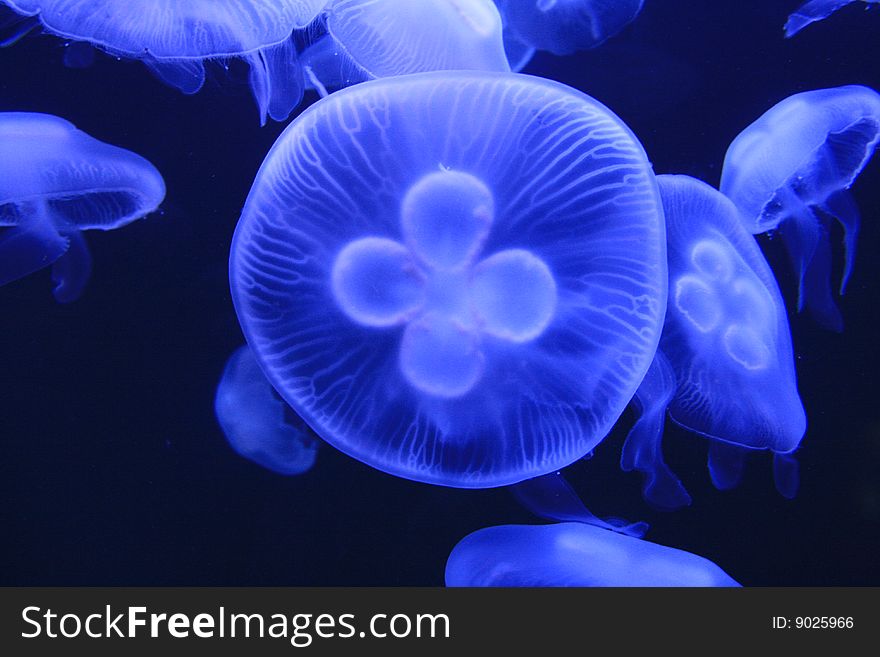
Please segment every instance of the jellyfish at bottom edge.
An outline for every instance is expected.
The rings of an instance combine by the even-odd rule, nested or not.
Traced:
[[[880,4],[880,0],[808,0],[789,16],[784,28],[786,38],[792,37],[810,24],[826,19],[833,13],[846,6],[859,1],[869,4]]]
[[[798,279],[798,311],[806,308],[819,323],[829,329],[842,331],[843,320],[833,296],[830,279],[832,260],[829,236],[832,219],[843,227],[845,258],[839,293],[843,294],[852,271],[860,221],[859,211],[848,190],[871,158],[880,140],[880,94],[866,86],[850,85],[802,92],[785,98],[767,111],[738,135],[730,145],[724,159],[720,189],[739,209],[743,225],[753,234],[777,231],[787,249]]]
[[[712,561],[694,554],[582,523],[561,523],[541,526],[515,525],[495,526],[478,530],[465,537],[452,550],[446,564],[445,581],[448,587],[739,587],[738,583]]]
[[[315,463],[319,440],[301,419],[280,399],[260,368],[248,346],[244,345],[235,351],[228,360],[216,391],[215,402],[215,415],[231,447],[240,455],[267,469],[282,475],[297,475],[308,471]]]
[[[798,488],[797,464],[793,456],[806,430],[806,417],[798,394],[788,319],[777,284],[753,237],[741,225],[736,208],[727,198],[709,185],[687,176],[660,175],[658,181],[666,219],[669,274],[669,302],[658,351],[632,402],[640,414],[625,442],[620,465],[626,471],[637,470],[645,474],[643,493],[647,500],[659,508],[673,509],[688,505],[692,500],[679,479],[664,462],[661,446],[666,413],[680,426],[710,439],[709,468],[714,486],[724,490],[738,485],[748,452],[765,449],[774,452],[774,479],[780,494],[791,499]]]
[[[111,230],[125,225],[157,210],[165,195],[164,181],[155,167],[142,157],[124,149],[104,143],[83,132],[64,119],[49,114],[9,112],[0,114],[0,286],[51,265],[55,297],[60,302],[74,302],[82,293],[91,273],[91,258],[81,230]]]

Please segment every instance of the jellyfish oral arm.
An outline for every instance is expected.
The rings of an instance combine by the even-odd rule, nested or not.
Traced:
[[[50,219],[44,200],[38,199],[26,203],[22,209],[28,215],[27,224],[12,226],[0,235],[0,285],[14,281],[54,263],[67,252],[70,243],[68,239],[60,234]]]

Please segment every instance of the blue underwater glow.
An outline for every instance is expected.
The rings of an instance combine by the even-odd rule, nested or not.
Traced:
[[[830,274],[832,261],[829,242],[830,223],[834,218],[844,230],[845,262],[839,290],[843,294],[851,273],[860,221],[858,209],[847,191],[870,159],[880,140],[880,93],[863,86],[852,85],[798,93],[779,102],[739,134],[731,144],[725,156],[720,189],[739,208],[745,227],[754,234],[778,230],[787,248],[799,280],[798,309],[807,308],[821,324],[834,330],[842,331],[843,321],[831,291]]]
[[[580,458],[602,440],[625,407],[648,366],[659,337],[666,297],[665,239],[658,191],[641,146],[619,119],[591,98],[553,82],[509,73],[440,72],[368,82],[322,99],[288,128],[264,161],[237,227],[230,262],[233,299],[246,336],[273,385],[321,437],[348,454],[389,473],[421,481],[461,487],[500,486],[549,472]]]
[[[250,67],[250,82],[263,124],[268,116],[278,121],[286,119],[303,97],[303,81],[291,35],[294,30],[309,26],[329,0],[201,0],[182,2],[178,0],[155,0],[147,6],[127,0],[1,0],[5,4],[22,15],[37,17],[46,31],[65,39],[87,42],[115,56],[140,60],[163,81],[187,94],[197,93],[205,83],[205,64],[211,60],[244,59]]]
[[[594,48],[616,34],[637,17],[642,8],[644,0],[495,0],[503,16],[507,28],[522,42],[536,49],[549,51],[558,55],[567,55],[579,50]]]
[[[586,0],[179,0],[0,0],[0,284],[0,328],[4,335],[0,397],[3,499],[0,585],[441,585],[451,548],[450,575],[470,584],[737,585],[701,554],[750,585],[855,585],[880,583],[880,507],[877,503],[880,349],[876,296],[880,160],[871,156],[878,142],[880,63],[875,4],[855,2],[792,40],[780,29],[788,14],[803,19],[817,3]],[[840,333],[828,332],[794,311],[799,286],[804,307]]]
[[[91,258],[81,230],[114,230],[155,211],[165,196],[165,186],[161,175],[147,160],[126,150],[101,142],[79,130],[66,120],[47,114],[8,112],[0,114],[0,228],[0,269],[0,286],[51,265],[55,298],[60,302],[72,302],[80,296],[90,276]]]
[[[319,443],[317,438],[277,395],[260,368],[248,346],[244,345],[235,351],[228,360],[216,391],[214,407],[216,416],[231,447],[242,456],[274,472],[284,475],[296,475],[306,472],[314,465]]]
[[[741,225],[735,205],[709,185],[688,176],[658,176],[667,227],[669,279],[669,298],[666,320],[655,360],[634,398],[641,414],[624,444],[621,463],[625,470],[637,469],[646,473],[645,496],[660,507],[675,508],[691,502],[680,482],[664,462],[660,445],[666,412],[682,427],[716,441],[709,454],[714,483],[725,489],[737,484],[742,456],[738,447],[788,453],[797,448],[806,430],[805,414],[797,389],[789,326],[778,286],[755,240]]]
[[[785,25],[785,35],[790,38],[812,23],[823,20],[839,9],[859,1],[869,4],[879,4],[880,0],[807,0],[794,12],[790,15]]]
[[[450,553],[446,566],[445,577],[446,585],[453,587],[536,587],[557,586],[592,587],[625,586],[656,587],[660,586],[735,587],[741,586],[714,563],[697,555],[590,525],[576,522],[538,526],[516,525],[496,526],[478,530],[463,538]]]

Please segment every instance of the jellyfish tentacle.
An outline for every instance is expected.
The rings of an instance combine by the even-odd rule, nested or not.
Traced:
[[[59,259],[68,250],[69,240],[58,232],[48,217],[47,209],[43,201],[29,202],[29,206],[24,213],[32,215],[26,225],[12,226],[0,235],[0,285],[4,285],[50,265]]]
[[[782,496],[788,499],[792,499],[796,496],[799,486],[799,465],[794,453],[774,453],[773,468],[774,483],[777,490]]]
[[[188,59],[166,60],[146,56],[142,61],[155,76],[163,82],[176,88],[183,93],[189,95],[195,94],[203,87],[205,80],[205,69],[203,61],[199,59]]]
[[[860,213],[850,193],[846,190],[841,190],[834,193],[821,205],[821,209],[829,215],[835,218],[842,227],[844,232],[844,268],[839,289],[840,295],[844,294],[852,272],[860,225]]]
[[[298,64],[295,43],[292,37],[278,44],[264,48],[247,57],[251,89],[259,109],[261,125],[265,125],[268,116],[276,121],[283,121],[299,103],[304,93],[304,81],[302,71]]]
[[[602,519],[587,509],[578,495],[560,472],[556,472],[523,481],[510,487],[512,493],[519,503],[532,513],[542,518],[562,522],[577,522],[592,525],[641,539],[650,527],[646,522],[630,522],[617,518]]]
[[[70,245],[67,251],[54,262],[52,269],[52,278],[55,285],[53,292],[55,299],[61,303],[69,303],[79,299],[90,277],[92,268],[92,259],[87,245],[81,231],[73,231],[67,235]]]
[[[744,447],[723,441],[717,440],[710,440],[708,454],[708,467],[713,485],[719,490],[729,490],[735,488],[740,483],[748,454],[750,450]]]
[[[631,429],[622,448],[620,466],[625,471],[638,470],[644,474],[643,494],[650,503],[665,509],[676,509],[691,504],[691,498],[681,482],[664,461],[661,446],[667,408],[676,393],[676,382],[673,368],[664,354],[658,351],[632,401],[640,415]]]

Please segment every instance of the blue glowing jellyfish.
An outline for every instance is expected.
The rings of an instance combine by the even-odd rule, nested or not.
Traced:
[[[303,83],[291,34],[296,29],[310,25],[329,0],[153,0],[148,4],[127,0],[0,0],[22,15],[38,17],[45,30],[65,39],[88,42],[112,55],[141,60],[163,81],[187,94],[197,93],[205,82],[205,62],[241,58],[250,66],[250,84],[264,124],[267,115],[276,120],[285,120],[302,97]]]
[[[8,112],[0,115],[0,232],[0,286],[51,265],[55,298],[61,302],[70,302],[79,297],[88,281],[91,269],[91,258],[80,230],[110,230],[123,226],[156,210],[164,198],[165,188],[161,175],[147,160],[131,152],[96,140],[61,118],[44,114]]]
[[[869,88],[855,85],[804,92],[788,97],[769,110],[737,136],[730,146],[725,157],[720,188],[738,207],[747,228],[754,234],[778,229],[799,277],[798,309],[807,308],[822,325],[838,331],[842,329],[842,318],[832,295],[830,281],[831,257],[828,237],[830,220],[835,218],[844,229],[845,263],[839,291],[843,293],[851,273],[860,220],[857,207],[847,191],[869,160],[880,139],[880,94]]]
[[[686,176],[658,176],[667,226],[669,270],[669,303],[659,349],[634,401],[641,414],[625,442],[621,463],[625,470],[638,469],[646,474],[644,495],[660,507],[674,508],[690,502],[679,480],[664,463],[660,445],[667,408],[671,418],[683,427],[712,439],[709,464],[714,484],[723,489],[736,485],[745,450],[766,449],[785,455],[798,448],[807,424],[797,389],[789,326],[778,286],[753,237],[742,226],[736,207],[721,193],[702,182]],[[779,491],[792,496],[796,483],[789,456],[777,462]]]
[[[843,7],[854,3],[858,0],[808,0],[789,16],[785,26],[785,36],[789,39],[810,24],[824,19]],[[880,0],[859,0],[868,4],[879,4]]]
[[[244,345],[235,351],[228,360],[216,391],[215,415],[230,445],[238,454],[274,472],[285,475],[294,475],[306,472],[314,465],[318,448],[319,440],[277,395],[260,368],[248,346]]]
[[[447,561],[445,575],[446,585],[452,587],[712,587],[736,587],[741,586],[712,561],[691,553],[582,523],[560,523],[540,526],[507,525],[484,528],[468,535],[454,547]]]
[[[337,88],[367,79],[438,70],[475,70],[508,71],[509,67],[505,53],[500,14],[491,0],[382,0],[335,0],[326,10],[327,36],[307,51],[306,71],[312,86],[323,93],[325,88]]]
[[[640,14],[644,0],[496,0],[506,25],[522,42],[540,50],[549,51],[558,55],[566,55],[581,50],[594,48],[618,33]]]
[[[232,297],[247,340],[275,388],[322,438],[350,455],[383,471],[415,480],[458,487],[496,487],[551,472],[585,455],[605,436],[637,388],[653,357],[665,313],[666,284],[665,231],[655,179],[640,143],[615,115],[591,98],[558,83],[511,73],[457,71],[418,74],[365,82],[322,99],[288,126],[263,163],[237,226],[230,259]]]

